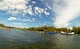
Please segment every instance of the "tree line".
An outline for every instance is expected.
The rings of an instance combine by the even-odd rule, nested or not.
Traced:
[[[39,27],[32,27],[27,29],[27,30],[32,31],[42,31],[51,32],[55,32],[60,33],[61,31],[66,32],[68,33],[73,32],[76,34],[80,34],[80,27],[77,27],[73,26],[72,29],[68,28],[57,28],[53,26],[43,26]]]
[[[0,28],[9,28],[14,29],[23,30],[36,31],[41,31],[52,32],[56,32],[60,33],[61,31],[69,33],[67,32],[72,32],[73,30],[75,34],[80,34],[80,26],[76,27],[77,26],[73,26],[72,29],[66,28],[57,28],[53,26],[46,26],[36,27],[24,28],[19,28],[15,27],[5,26],[4,24],[0,24]]]
[[[0,24],[0,28],[4,28],[15,29],[20,30],[24,30],[24,28],[20,28],[9,26],[3,25],[5,24]]]

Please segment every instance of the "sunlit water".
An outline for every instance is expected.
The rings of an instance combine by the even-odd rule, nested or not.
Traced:
[[[36,32],[32,32],[19,30],[12,30],[8,31],[10,30],[0,29],[0,49],[80,49],[80,35],[77,34],[73,35],[62,35],[58,33],[59,34],[40,34]]]

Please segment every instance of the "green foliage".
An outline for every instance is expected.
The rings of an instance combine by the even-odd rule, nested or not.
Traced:
[[[67,28],[57,28],[53,26],[45,26],[37,27],[25,28],[19,28],[15,27],[5,26],[4,24],[0,24],[0,28],[9,28],[19,30],[24,30],[35,31],[39,31],[52,32],[56,32],[60,33],[62,31],[66,32],[70,32],[74,31],[74,33],[79,34],[80,34],[80,27],[76,27],[74,26],[73,25],[72,30]]]
[[[80,27],[75,27],[74,25],[72,29],[76,34],[80,34]]]
[[[71,32],[71,29],[65,28],[57,28],[58,33],[59,32],[63,31],[64,32]]]
[[[55,32],[56,30],[56,28],[52,26],[43,26],[41,27],[35,27],[37,28],[34,27],[28,28],[28,30],[33,31],[42,31],[51,32]]]
[[[7,28],[19,30],[28,30],[25,28],[20,28],[8,26],[3,25],[5,24],[0,24],[0,28]]]
[[[0,27],[5,27],[5,25],[1,24],[0,23]]]
[[[39,31],[52,32],[56,32],[60,33],[61,31],[69,33],[70,32],[72,32],[72,30],[68,28],[57,28],[53,26],[44,26],[40,27],[32,27],[27,29],[30,31]]]

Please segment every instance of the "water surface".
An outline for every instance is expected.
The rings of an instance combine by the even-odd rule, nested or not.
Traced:
[[[80,49],[80,35],[79,34],[71,35],[62,35],[58,33],[59,34],[40,34],[36,32],[32,32],[20,30],[12,30],[8,31],[10,30],[0,29],[0,49]]]

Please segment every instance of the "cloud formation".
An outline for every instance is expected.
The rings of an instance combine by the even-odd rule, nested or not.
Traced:
[[[15,20],[19,21],[28,22],[32,22],[36,20],[33,18],[26,18],[22,19],[24,18],[21,18],[17,17],[19,18],[13,17],[9,17],[8,20],[11,21]]]
[[[54,21],[54,25],[57,27],[66,27],[70,25],[70,21],[71,21],[76,18],[77,18],[80,11],[80,0],[54,0],[54,5],[53,6],[55,7],[53,7],[56,14]]]
[[[43,8],[36,6],[33,7],[34,4],[38,4],[34,1],[33,0],[31,5],[28,3],[32,0],[2,0],[4,1],[0,1],[0,10],[7,11],[7,14],[12,14],[14,16],[20,14],[22,14],[24,17],[25,14],[34,15],[41,15],[43,13],[46,15],[50,15],[48,14],[50,13]],[[33,5],[32,6],[32,4],[33,4]],[[35,12],[34,13],[34,11],[35,11]]]
[[[13,17],[9,17],[8,20],[12,21],[13,20],[17,20],[17,18]]]
[[[32,22],[36,19],[32,18],[33,19],[30,18],[26,19],[18,18],[19,21],[30,22]]]

